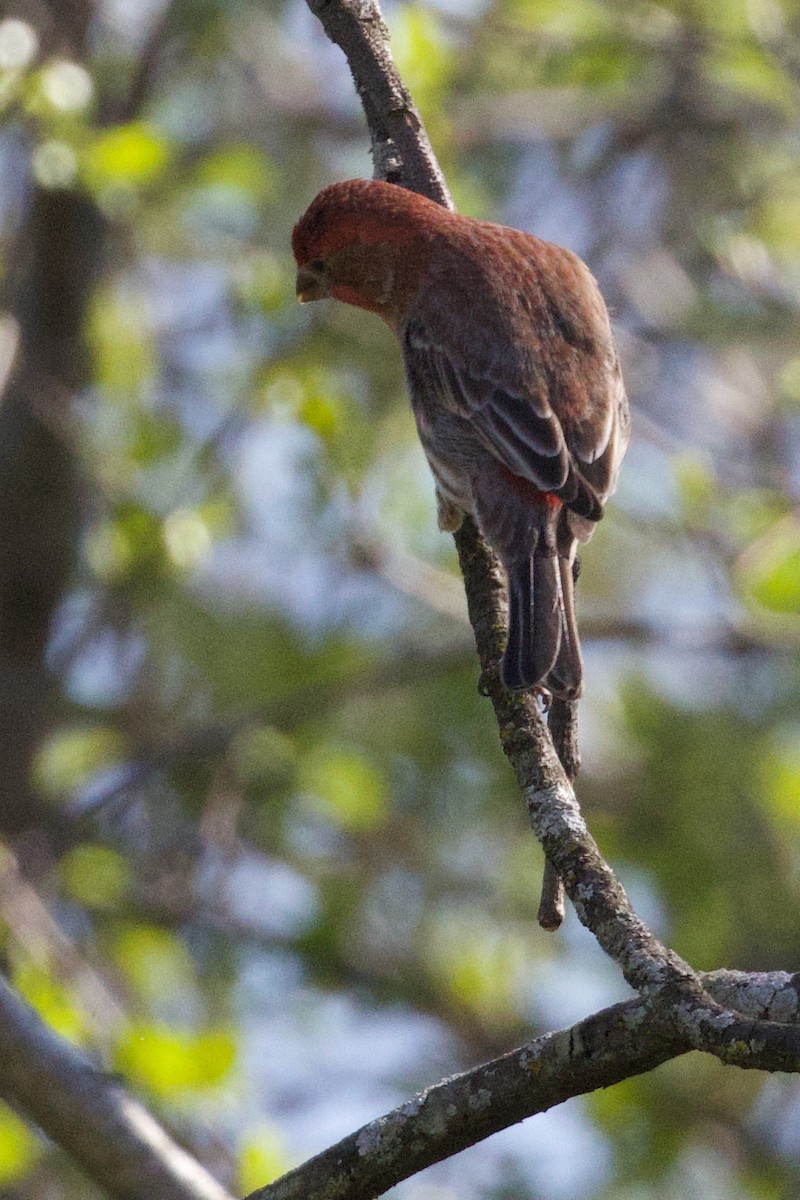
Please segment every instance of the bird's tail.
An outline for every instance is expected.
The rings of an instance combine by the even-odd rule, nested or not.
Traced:
[[[536,550],[529,559],[513,562],[507,566],[509,586],[509,636],[502,662],[502,677],[507,688],[518,689],[541,684],[557,695],[569,699],[577,699],[582,687],[582,661],[575,617],[572,567],[568,559],[556,553]]]

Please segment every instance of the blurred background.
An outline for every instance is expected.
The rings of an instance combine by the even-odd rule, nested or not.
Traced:
[[[371,171],[366,130],[345,63],[300,0],[5,0],[0,23],[0,390],[0,953],[9,978],[54,1028],[124,1079],[235,1192],[259,1186],[432,1082],[625,996],[627,988],[571,914],[555,937],[535,925],[542,860],[505,763],[478,676],[451,539],[436,531],[434,495],[405,397],[399,351],[380,321],[340,305],[296,305],[289,230],[322,185]],[[522,227],[578,251],[597,274],[614,316],[634,411],[634,435],[617,496],[585,555],[579,602],[587,664],[579,793],[601,847],[653,929],[699,968],[800,968],[800,347],[800,5],[794,0],[444,0],[386,6],[395,56],[422,112],[460,211]],[[400,1186],[402,1200],[784,1200],[800,1192],[800,1084],[691,1057],[533,1119]],[[0,1109],[0,1195],[20,1200],[98,1195],[58,1149]]]

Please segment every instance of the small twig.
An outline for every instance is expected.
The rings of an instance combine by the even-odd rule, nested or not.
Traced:
[[[553,744],[568,780],[572,785],[580,768],[580,757],[578,737],[578,704],[554,696],[548,714],[548,726]],[[546,857],[542,885],[541,899],[538,912],[538,921],[543,930],[554,931],[559,928],[565,916],[565,899],[563,883],[550,859]]]
[[[566,910],[563,884],[555,868],[549,858],[545,857],[541,889],[541,895],[537,915],[538,925],[547,932],[554,932],[558,930],[563,922]]]

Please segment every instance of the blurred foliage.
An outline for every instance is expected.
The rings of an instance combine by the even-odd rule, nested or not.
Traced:
[[[39,1149],[36,1138],[19,1117],[4,1106],[0,1110],[0,1186],[13,1182],[31,1170],[39,1155]]]
[[[379,323],[344,307],[295,305],[290,228],[318,189],[333,179],[369,173],[368,138],[345,64],[299,0],[107,0],[94,6],[90,55],[71,53],[58,5],[18,3],[0,24],[0,262],[13,282],[36,189],[79,191],[106,220],[83,332],[91,374],[57,428],[81,466],[84,482],[80,552],[52,629],[48,665],[55,688],[32,777],[65,839],[25,840],[3,854],[2,949],[9,977],[51,1025],[126,1079],[234,1189],[252,1190],[437,1078],[621,997],[625,989],[572,917],[556,937],[534,925],[541,860],[500,752],[463,618],[452,542],[436,531],[432,491],[406,402],[399,352]],[[800,890],[800,368],[795,337],[800,309],[800,9],[791,1],[463,0],[387,6],[398,63],[420,106],[459,208],[564,242],[591,262],[614,313],[636,417],[620,491],[585,558],[579,598],[587,658],[581,794],[593,828],[647,920],[698,967],[796,968]],[[800,1190],[799,1088],[689,1057],[513,1130],[401,1187],[402,1197],[651,1200],[689,1196],[789,1200]],[[17,1198],[86,1196],[86,1182],[6,1110],[0,1116],[0,1188]]]

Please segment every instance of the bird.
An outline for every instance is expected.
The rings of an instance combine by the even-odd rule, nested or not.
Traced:
[[[571,251],[516,229],[462,215],[400,185],[377,180],[353,179],[329,185],[317,195],[292,231],[297,297],[302,303],[332,298],[379,315],[399,339],[415,423],[435,481],[440,529],[454,532],[469,513],[503,565],[508,582],[509,628],[500,668],[504,685],[511,690],[532,688],[573,702],[582,694],[583,665],[573,599],[577,545],[588,541],[614,488],[629,436],[630,418],[618,355],[605,303],[590,269]]]

